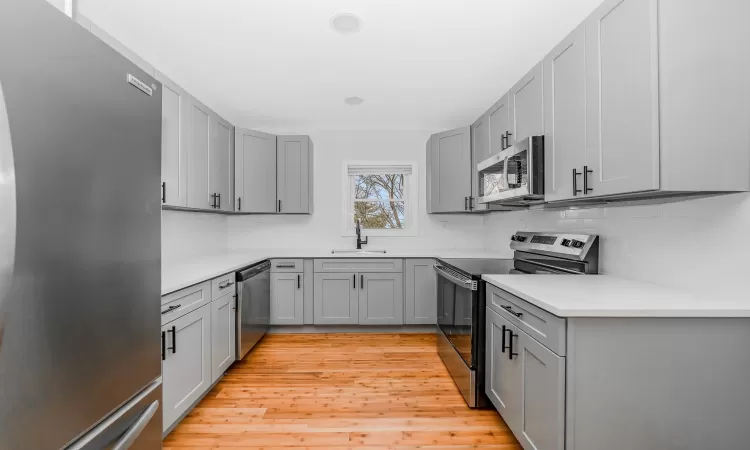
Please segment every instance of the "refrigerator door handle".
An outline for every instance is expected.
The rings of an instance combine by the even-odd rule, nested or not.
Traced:
[[[159,400],[155,400],[151,404],[140,416],[133,425],[111,448],[113,450],[127,450],[140,435],[151,420],[159,408]]]
[[[1,352],[8,304],[13,276],[15,259],[16,223],[16,193],[14,159],[8,116],[2,84],[0,81],[0,339],[0,350]]]

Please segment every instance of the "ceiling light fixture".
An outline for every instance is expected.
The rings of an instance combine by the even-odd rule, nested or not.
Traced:
[[[352,106],[356,106],[361,105],[364,101],[365,100],[359,97],[353,96],[345,99],[344,101],[347,105]]]
[[[336,32],[346,35],[359,32],[362,27],[362,20],[356,15],[349,13],[342,13],[335,16],[331,19],[331,25]]]

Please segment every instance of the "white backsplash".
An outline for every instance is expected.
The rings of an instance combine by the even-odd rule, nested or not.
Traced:
[[[227,250],[227,239],[228,231],[226,215],[164,210],[162,214],[162,260],[168,261],[196,255],[215,253]]]
[[[721,294],[736,295],[750,292],[750,194],[733,194],[669,203],[629,206],[620,206],[561,211],[527,211],[507,213],[495,213],[485,218],[483,231],[485,247],[489,250],[497,250],[499,255],[510,257],[512,253],[508,246],[510,237],[516,230],[537,231],[578,231],[600,235],[600,271],[604,273],[668,286],[711,291]]]

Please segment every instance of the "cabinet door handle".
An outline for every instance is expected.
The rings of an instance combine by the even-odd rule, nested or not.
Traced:
[[[226,282],[219,285],[219,289],[222,290],[226,288],[231,286],[232,284],[231,280]]]
[[[574,167],[573,170],[573,195],[576,196],[583,191],[577,189],[577,176],[581,175],[581,173],[578,173],[576,169]]]
[[[297,288],[300,289],[301,287],[301,276],[299,273],[297,276]]]
[[[241,197],[238,197],[238,211],[241,211]]]
[[[504,324],[502,327],[502,338],[501,340],[502,348],[501,350],[504,354],[507,348],[506,345],[506,333],[508,330]]]
[[[583,187],[584,185],[583,192],[585,196],[586,195],[590,192],[594,190],[593,189],[588,187],[588,174],[593,173],[593,170],[588,170],[588,166],[584,166],[583,175]]]
[[[513,311],[512,307],[505,305],[501,306],[501,307],[511,314],[515,316],[520,318],[523,314],[523,313]]]
[[[363,275],[360,275],[360,289],[363,289],[364,288],[364,284]]]
[[[505,150],[506,148],[506,136],[507,135],[503,134],[501,136],[501,150]]]
[[[161,333],[161,357],[162,361],[165,361],[166,357],[166,334],[163,330]]]
[[[469,197],[465,197],[465,210],[468,210],[469,209],[468,205]]]
[[[209,195],[211,199],[210,205],[212,208],[216,208],[216,194],[213,193]]]
[[[513,333],[511,328],[510,330],[509,328],[509,344],[508,348],[509,352],[509,359],[512,360],[514,356],[518,356],[518,353],[514,352],[513,349],[513,339],[514,337],[518,337],[518,335]]]
[[[278,212],[281,212],[282,210],[282,201],[280,200],[278,200]]]
[[[221,207],[221,196],[220,194],[216,194],[217,202],[217,208],[220,209]]]
[[[171,349],[174,355],[175,353],[176,355],[176,326],[172,326],[172,328],[171,330],[167,330],[168,334],[170,331],[172,334],[172,347],[168,349]]]
[[[165,187],[166,183],[164,182],[161,183],[162,193],[162,199],[161,197],[162,203],[165,203],[166,199],[166,194]]]
[[[475,197],[471,196],[469,198],[469,209],[471,212],[474,208],[474,198]]]
[[[513,134],[509,132],[506,132],[506,148],[510,148],[512,146],[510,143],[510,138]]]
[[[356,288],[356,274],[353,274],[353,284],[355,290]]]

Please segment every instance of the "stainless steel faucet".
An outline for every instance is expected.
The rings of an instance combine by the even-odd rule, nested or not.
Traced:
[[[356,224],[356,229],[357,239],[356,243],[357,245],[356,249],[361,250],[363,244],[367,245],[369,237],[365,237],[365,241],[361,239],[361,226],[360,221],[361,220],[357,219]]]

